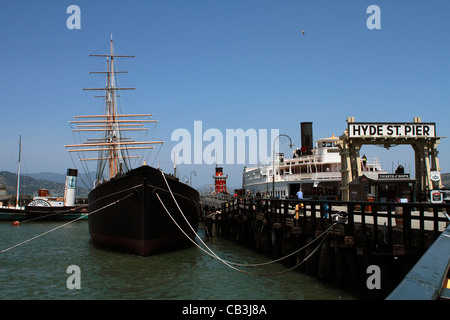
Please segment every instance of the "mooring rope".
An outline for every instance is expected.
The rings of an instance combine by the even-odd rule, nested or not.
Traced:
[[[201,250],[210,256],[220,261],[232,269],[244,273],[252,275],[261,276],[268,276],[279,275],[290,271],[298,267],[305,262],[319,249],[331,230],[331,228],[336,224],[334,224],[324,232],[312,241],[302,248],[282,258],[264,263],[258,264],[243,264],[235,263],[225,260],[221,258],[205,244],[210,252],[207,251],[196,243],[193,239],[191,239],[176,221],[167,209],[160,197],[158,193],[155,193],[166,212],[172,220],[177,226],[184,235],[195,245]],[[306,248],[322,236],[323,234],[327,234],[325,236],[319,244],[305,259],[295,266],[283,271],[275,273],[265,273],[267,274],[249,272],[235,267],[234,265],[242,266],[247,267],[253,267],[271,264],[282,260]],[[204,243],[198,236],[197,233],[195,233],[201,242]]]
[[[192,239],[186,233],[179,225],[167,209],[160,197],[158,193],[157,192],[155,193],[164,209],[172,220],[180,230],[190,241],[200,249],[207,254],[220,261],[229,267],[237,271],[249,274],[251,274],[251,273],[244,270],[239,269],[233,266],[223,259],[221,258],[210,249],[208,248],[211,252],[211,253],[206,251],[205,249],[201,247]],[[195,234],[198,236],[196,232]]]
[[[78,211],[68,210],[64,210],[66,211],[59,211],[52,213],[41,216],[40,216],[33,218],[21,221],[21,224],[32,221],[40,219],[49,217],[54,215],[67,213],[71,212],[78,213]],[[79,209],[86,208],[89,206],[80,206]],[[84,214],[84,218],[86,215],[87,214]]]
[[[56,230],[66,226],[81,219],[85,218],[85,217],[98,212],[106,208],[114,205],[124,200],[134,194],[132,193],[128,195],[105,206],[95,210],[93,212],[87,213],[84,215],[74,219],[66,223],[49,230],[31,238],[17,244],[5,249],[0,251],[0,255],[1,254],[31,241],[43,236]]]
[[[206,244],[198,235],[195,229],[193,228],[181,209],[167,181],[163,172],[161,171],[163,177],[169,192],[171,195],[176,205],[182,216],[192,231],[203,245],[209,250],[207,251],[198,245],[194,240],[190,238],[178,224],[167,209],[166,207],[157,193],[158,198],[168,215],[182,232],[191,242],[204,252],[212,257],[217,259],[233,269],[240,271],[236,268],[229,265],[237,265],[236,263],[225,260],[221,258],[210,248]]]
[[[221,258],[210,248],[206,244],[198,235],[187,219],[183,212],[179,206],[173,194],[165,177],[163,171],[162,173],[168,189],[175,203],[184,219],[187,223],[190,228],[203,245],[209,250],[209,252],[200,246],[192,239],[186,233],[183,229],[176,221],[172,216],[165,205],[157,192],[155,193],[166,212],[175,224],[186,237],[196,246],[201,250],[210,256],[220,261],[229,267],[237,271],[249,274],[261,276],[267,276],[283,274],[296,268],[309,259],[318,249],[322,244],[332,229],[337,223],[332,224],[328,229],[309,243],[301,248],[281,258],[267,262],[263,263],[255,264],[245,264],[237,263],[225,260]],[[313,244],[316,240],[320,239],[325,233],[325,236],[316,248],[301,262],[295,266],[281,272],[268,274],[264,274],[254,273],[239,269],[233,266],[251,267],[255,267],[272,264],[278,262],[287,258],[305,249],[309,246]]]
[[[319,239],[324,235],[325,235],[324,239],[326,238],[331,230],[336,224],[337,223],[333,223],[330,227],[315,238],[310,242],[304,246],[289,254],[281,258],[264,263],[254,264],[237,264],[237,263],[234,265],[246,266],[253,267],[267,265],[269,264],[278,262],[283,260],[306,249],[307,248]],[[322,240],[318,247],[322,244],[324,240]]]
[[[331,226],[328,231],[325,235],[322,240],[312,252],[299,263],[296,265],[288,269],[277,273],[269,274],[270,275],[278,275],[283,274],[297,268],[304,263],[311,257],[315,254],[315,253],[321,246],[329,234],[331,230]],[[321,237],[317,237],[307,245],[307,246],[312,243],[312,242]],[[306,249],[306,246],[305,247]]]

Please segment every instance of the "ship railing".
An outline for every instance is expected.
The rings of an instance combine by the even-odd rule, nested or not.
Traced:
[[[275,177],[275,181],[286,181],[307,180],[315,180],[336,179],[341,179],[341,172],[316,172],[312,173],[303,173],[285,174],[281,176],[280,175],[276,175]]]
[[[378,157],[375,157],[371,158],[367,158],[366,164],[367,168],[374,168],[380,169],[376,171],[382,170],[381,167],[381,163]],[[361,158],[361,165],[363,165],[363,161]]]
[[[449,279],[450,257],[450,250],[447,249],[450,247],[450,224],[409,272],[399,285],[393,290],[387,298],[387,300],[427,300],[450,299]]]
[[[285,159],[286,164],[287,163],[289,162],[292,164],[290,165],[309,164],[313,164],[317,162],[320,162],[321,158],[321,155],[306,155],[308,156],[303,156],[295,158],[291,158]]]

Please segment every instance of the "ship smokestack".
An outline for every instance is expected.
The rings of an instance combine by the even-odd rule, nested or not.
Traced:
[[[77,177],[77,169],[67,169],[67,172],[65,186],[64,200],[65,206],[74,206],[75,204],[76,185]]]
[[[216,167],[216,171],[214,176],[213,177],[215,181],[215,192],[216,194],[223,193],[227,193],[227,191],[226,180],[228,176],[227,175],[223,175],[223,168],[221,167]]]
[[[303,155],[312,155],[313,145],[313,139],[312,122],[301,122],[301,150]]]

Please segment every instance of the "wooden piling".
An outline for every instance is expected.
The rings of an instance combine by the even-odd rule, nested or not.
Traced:
[[[336,283],[340,284],[344,284],[349,282],[349,276],[348,267],[346,263],[345,254],[345,249],[339,246],[338,246],[334,248],[335,250],[334,254],[335,258],[335,279]]]
[[[334,262],[334,251],[330,247],[330,241],[324,241],[321,247],[318,264],[318,279],[327,282],[332,282],[334,279],[334,271],[335,267]]]
[[[305,264],[305,273],[311,275],[315,275],[317,274],[319,259],[319,253],[317,250],[313,255],[314,247],[315,246],[308,246],[305,250],[305,256],[308,258]],[[314,239],[312,238],[308,238],[307,243],[307,244],[311,243]]]

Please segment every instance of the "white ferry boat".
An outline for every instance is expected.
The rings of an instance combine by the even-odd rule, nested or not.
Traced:
[[[312,128],[311,123],[306,123],[310,132],[304,133],[303,122],[302,125],[302,147],[294,150],[292,158],[286,159],[283,154],[277,154],[274,163],[261,164],[256,167],[248,167],[244,168],[243,177],[243,188],[247,193],[250,192],[254,196],[282,198],[295,198],[298,191],[301,190],[304,198],[329,199],[340,200],[341,170],[341,159],[338,146],[337,145],[339,138],[333,135],[331,137],[319,139],[315,142],[315,146],[312,150]],[[369,177],[373,175],[374,177],[387,172],[382,170],[380,162],[378,158],[363,159],[366,157],[361,155],[361,166],[363,174]]]

